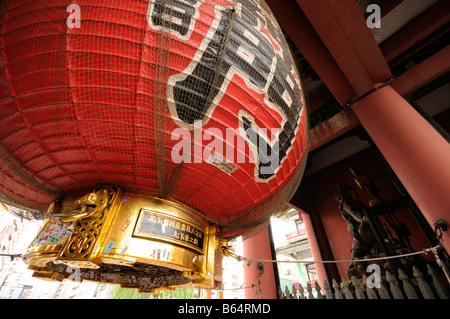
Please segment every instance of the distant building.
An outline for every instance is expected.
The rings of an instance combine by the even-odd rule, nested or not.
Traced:
[[[293,208],[279,218],[272,218],[271,224],[272,224],[274,244],[277,257],[277,260],[295,261],[296,260],[302,261],[302,263],[277,263],[280,282],[280,290],[284,293],[286,285],[291,292],[294,285],[298,289],[300,285],[305,288],[308,281],[312,286],[318,278],[314,263],[304,263],[304,261],[313,260],[308,238],[305,227],[298,210]]]

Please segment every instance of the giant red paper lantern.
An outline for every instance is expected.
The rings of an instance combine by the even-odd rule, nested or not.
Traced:
[[[298,72],[281,30],[267,5],[263,1],[191,0],[135,0],[131,1],[81,0],[75,5],[70,0],[15,0],[2,2],[0,10],[1,47],[0,68],[0,193],[4,201],[35,210],[45,211],[51,201],[71,193],[84,193],[100,185],[113,185],[171,199],[192,208],[221,226],[224,237],[231,237],[260,224],[272,213],[284,205],[298,185],[303,171],[307,140],[307,120]]]

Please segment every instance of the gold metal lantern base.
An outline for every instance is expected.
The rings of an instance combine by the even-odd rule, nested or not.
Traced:
[[[101,187],[80,198],[71,196],[50,205],[49,212],[53,218],[46,221],[38,234],[22,257],[34,272],[33,276],[50,280],[62,280],[68,278],[76,280],[87,280],[118,284],[127,288],[135,288],[144,293],[155,293],[161,289],[172,289],[183,286],[206,287],[220,287],[222,256],[217,249],[223,242],[216,237],[216,227],[191,209],[169,200],[149,196],[135,192],[123,191],[117,187]]]

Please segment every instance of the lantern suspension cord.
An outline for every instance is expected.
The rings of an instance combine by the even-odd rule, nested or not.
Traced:
[[[344,110],[351,105],[357,102],[371,94],[376,91],[382,88],[391,84],[398,76],[395,76],[393,77],[384,83],[379,86],[360,96],[354,100],[351,101],[347,103],[341,107],[341,110]]]
[[[237,255],[233,251],[229,250],[225,253],[239,261],[247,261],[249,266],[252,262],[260,262],[283,263],[319,263],[323,264],[330,263],[358,262],[364,262],[384,260],[398,258],[406,257],[421,254],[427,254],[428,252],[432,252],[441,246],[435,246],[437,247],[427,248],[417,252],[403,254],[392,256],[381,257],[364,259],[340,260],[329,261],[331,260],[324,261],[322,260],[317,261],[313,260],[294,260],[296,261],[288,260],[283,261],[281,260],[275,260],[263,259],[249,258]]]

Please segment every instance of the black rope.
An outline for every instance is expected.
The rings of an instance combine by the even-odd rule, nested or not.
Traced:
[[[375,88],[360,96],[354,100],[353,100],[342,106],[340,108],[341,111],[345,110],[346,108],[355,103],[366,97],[376,91],[392,83],[398,76],[394,76],[386,82]]]

